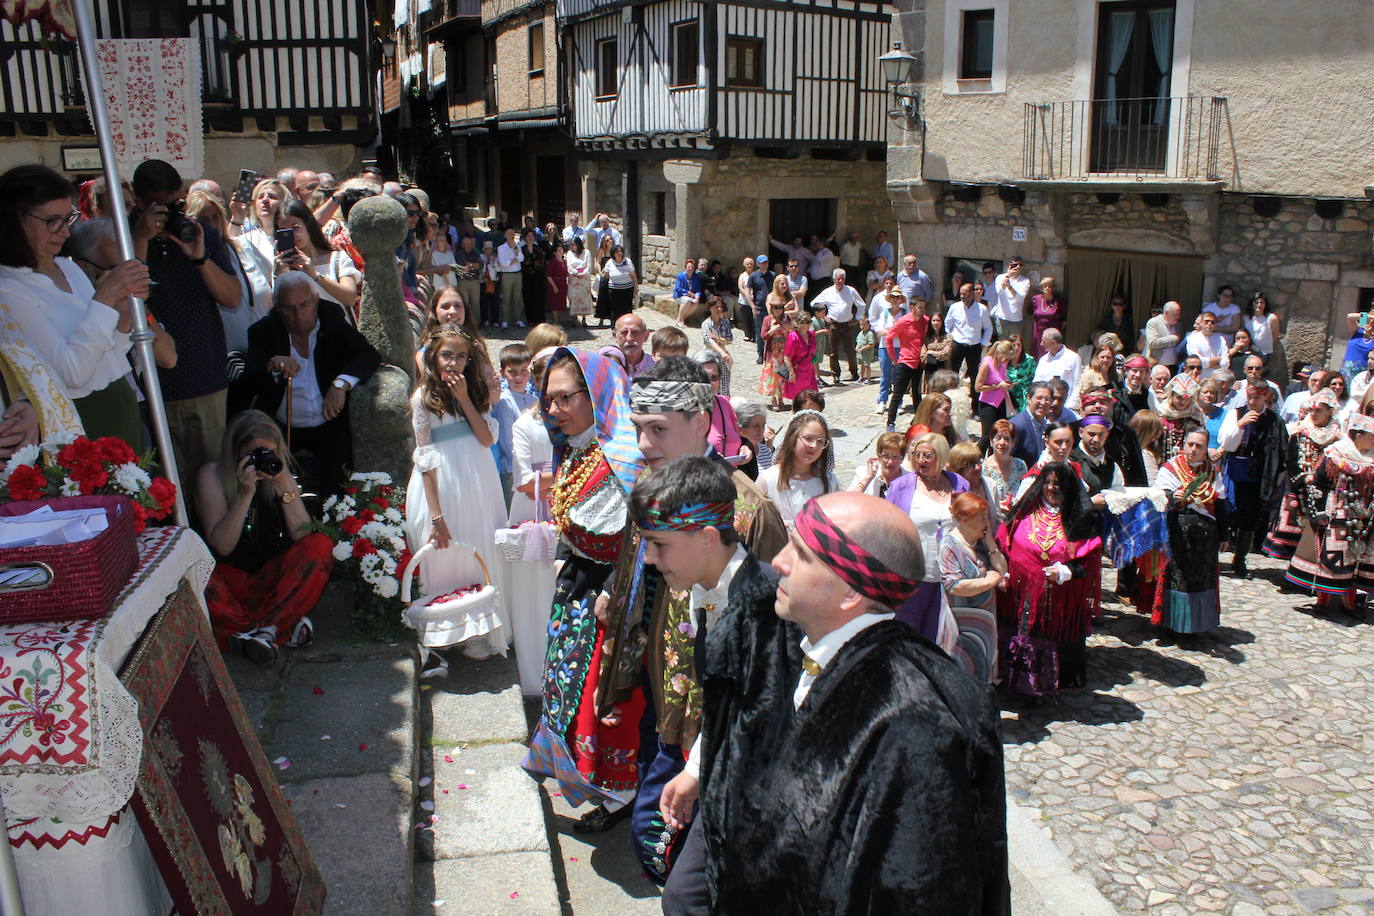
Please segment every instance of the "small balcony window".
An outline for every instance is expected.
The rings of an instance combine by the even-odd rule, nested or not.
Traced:
[[[964,11],[962,25],[962,39],[959,72],[959,79],[991,79],[993,69],[993,59],[994,11],[990,9]]]
[[[595,90],[597,99],[614,99],[618,94],[618,42],[615,37],[598,40],[595,47],[596,73],[596,83]]]
[[[674,24],[672,28],[672,57],[671,66],[672,88],[684,88],[698,86],[698,65],[700,38],[699,24],[696,20]]]
[[[725,85],[729,87],[750,88],[763,88],[763,63],[764,43],[762,39],[735,36],[731,36],[726,39],[725,56]]]
[[[531,23],[528,27],[528,50],[529,76],[543,75],[545,67],[544,23],[540,22]]]

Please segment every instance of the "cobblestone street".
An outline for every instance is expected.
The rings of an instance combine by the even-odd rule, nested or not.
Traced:
[[[1178,638],[1161,634],[1130,607],[1108,600],[1103,621],[1089,643],[1090,688],[1037,707],[1006,699],[1003,719],[1008,791],[1048,831],[1079,873],[1090,879],[1122,913],[1178,914],[1210,911],[1235,915],[1374,912],[1374,776],[1368,762],[1374,749],[1366,724],[1374,720],[1374,694],[1367,673],[1374,644],[1371,628],[1346,615],[1317,616],[1311,598],[1280,592],[1281,564],[1252,556],[1250,580],[1222,577],[1223,627],[1202,636]],[[827,416],[836,428],[837,475],[843,487],[883,426],[873,411],[876,385],[826,387]],[[624,868],[568,876],[574,900],[628,903],[644,890],[597,889]],[[732,348],[736,357],[732,394],[755,399],[758,374],[751,345],[739,338]],[[574,345],[610,343],[610,331],[577,331]],[[652,330],[670,319],[648,309],[638,310]],[[770,414],[770,425],[782,429],[788,414]],[[1103,588],[1114,588],[1114,574],[1107,569]]]

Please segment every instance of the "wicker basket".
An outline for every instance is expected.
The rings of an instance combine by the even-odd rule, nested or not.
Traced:
[[[496,529],[494,537],[497,548],[507,562],[541,562],[556,559],[559,532],[550,519],[540,492],[540,480],[546,464],[535,466],[534,489],[535,519],[516,526]]]
[[[468,545],[455,541],[447,548],[469,551],[475,556],[482,570],[485,582],[473,584],[481,586],[477,591],[458,598],[442,600],[443,595],[421,596],[412,601],[411,592],[415,573],[418,569],[420,559],[429,552],[438,549],[432,543],[426,544],[412,556],[411,561],[401,573],[401,602],[407,606],[402,617],[410,627],[418,629],[425,623],[463,614],[478,613],[496,613],[500,594],[492,582],[488,567],[480,552]]]
[[[100,508],[106,511],[108,527],[96,537],[71,545],[18,547],[0,550],[0,570],[28,567],[46,570],[48,574],[44,583],[10,590],[0,586],[0,624],[23,623],[100,617],[108,612],[119,593],[128,583],[138,563],[133,513],[128,497],[114,495],[70,497],[0,504],[0,517],[23,515],[47,504],[55,511]]]

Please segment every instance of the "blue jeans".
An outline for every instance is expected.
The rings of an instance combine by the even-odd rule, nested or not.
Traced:
[[[881,405],[886,404],[889,398],[892,379],[894,362],[889,356],[886,347],[880,342],[878,348],[881,377],[880,375],[879,389],[877,399],[877,403]],[[900,357],[900,346],[894,343],[893,350]]]
[[[755,337],[758,359],[762,361],[765,351],[765,343],[762,333],[764,319],[767,314],[766,308],[757,305],[753,306],[754,316]]]

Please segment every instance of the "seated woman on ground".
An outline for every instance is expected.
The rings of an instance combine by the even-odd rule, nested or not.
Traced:
[[[205,592],[215,638],[220,646],[264,665],[275,660],[280,646],[303,647],[313,640],[313,626],[308,617],[323,593],[333,568],[332,541],[326,534],[308,532],[311,518],[301,498],[301,489],[292,472],[295,464],[276,422],[260,411],[250,409],[237,414],[226,426],[219,459],[200,468],[196,502],[207,542],[219,561]]]

